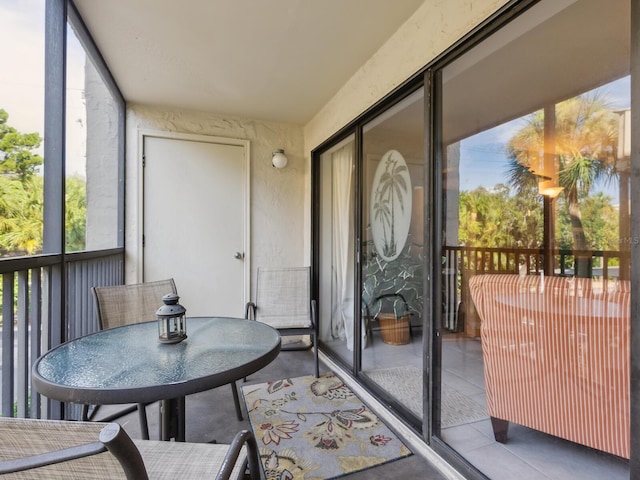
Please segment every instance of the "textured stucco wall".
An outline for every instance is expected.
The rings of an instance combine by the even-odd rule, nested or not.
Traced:
[[[87,205],[86,226],[86,250],[114,248],[118,245],[118,167],[118,145],[112,140],[118,136],[117,107],[111,94],[107,89],[101,77],[90,60],[85,60],[85,93],[84,97],[86,104],[86,201]]]
[[[139,105],[128,105],[127,111],[126,186],[127,209],[126,214],[126,282],[138,281],[142,272],[138,271],[140,255],[138,213],[140,158],[139,131],[146,130],[184,133],[250,140],[250,171],[251,259],[252,279],[258,266],[297,266],[309,264],[309,258],[304,249],[304,218],[307,213],[304,209],[305,173],[302,127],[288,124],[265,122],[200,112],[170,110]],[[278,148],[284,148],[289,161],[287,168],[279,170],[272,167],[271,162],[272,151]]]
[[[409,78],[505,4],[507,0],[427,0],[405,23],[353,76],[304,128],[305,152],[309,153],[313,149]]]

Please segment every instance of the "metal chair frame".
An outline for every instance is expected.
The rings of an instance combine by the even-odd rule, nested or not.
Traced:
[[[0,475],[22,472],[48,467],[41,472],[42,477],[95,479],[104,478],[125,478],[129,480],[149,480],[148,468],[161,472],[166,468],[181,468],[175,465],[162,465],[168,462],[173,449],[191,448],[188,444],[142,440],[133,441],[118,423],[78,422],[13,418],[0,418],[0,432],[10,438],[0,453]],[[236,465],[241,459],[240,470],[243,476],[247,463],[251,480],[260,479],[260,465],[258,449],[254,435],[248,430],[239,431],[225,452],[220,445],[209,445],[208,449],[225,453],[219,465],[210,460],[205,469],[218,468],[217,480],[230,480]],[[246,444],[246,460],[242,458],[242,448]],[[91,461],[83,461],[86,457],[91,457]],[[33,471],[35,478],[39,478],[39,474]],[[145,457],[148,463],[145,467]]]
[[[245,310],[245,318],[249,318],[266,323],[277,329],[281,336],[292,336],[309,335],[311,339],[311,345],[302,348],[313,348],[315,359],[315,376],[319,378],[318,333],[317,306],[315,299],[311,299],[311,280],[310,267],[295,267],[291,268],[258,268],[257,279],[256,302],[247,302]],[[280,350],[287,350],[300,349],[300,346],[291,348],[284,345]]]

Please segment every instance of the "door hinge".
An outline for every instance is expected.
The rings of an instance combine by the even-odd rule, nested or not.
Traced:
[[[143,168],[146,167],[146,155],[143,154],[142,157],[142,166]]]
[[[144,248],[146,243],[146,239],[144,234],[142,237],[142,247]]]

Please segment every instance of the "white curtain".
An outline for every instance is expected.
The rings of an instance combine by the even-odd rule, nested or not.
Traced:
[[[334,267],[332,327],[332,337],[337,338],[345,338],[349,351],[354,349],[354,337],[353,333],[354,321],[354,301],[353,296],[354,274],[354,254],[352,246],[354,217],[353,192],[353,176],[354,168],[353,149],[352,145],[347,145],[332,154],[332,196],[333,200],[332,204],[333,256],[332,263]],[[366,333],[363,327],[363,346]]]

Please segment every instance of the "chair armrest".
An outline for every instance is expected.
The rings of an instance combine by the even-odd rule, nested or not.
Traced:
[[[255,317],[256,313],[257,306],[253,302],[249,302],[246,304],[245,311],[245,319],[254,319],[255,321],[256,315]]]
[[[118,423],[110,423],[101,430],[99,436],[99,441],[83,444],[71,447],[4,461],[0,462],[0,474],[13,473],[61,463],[95,455],[108,451],[118,460],[128,480],[148,480],[148,476],[141,456],[136,446]]]
[[[107,448],[100,442],[94,442],[85,444],[63,449],[29,456],[20,458],[2,461],[0,463],[0,474],[14,473],[73,460],[101,453],[106,452]]]
[[[127,479],[136,480],[148,480],[148,475],[141,455],[138,449],[129,436],[118,423],[110,423],[101,430],[99,437],[100,441],[119,462],[123,469]]]
[[[236,434],[226,454],[221,467],[215,480],[226,480],[230,479],[231,474],[244,444],[247,444],[247,457],[251,480],[261,480],[258,447],[254,436],[252,432],[248,430],[242,430]]]

